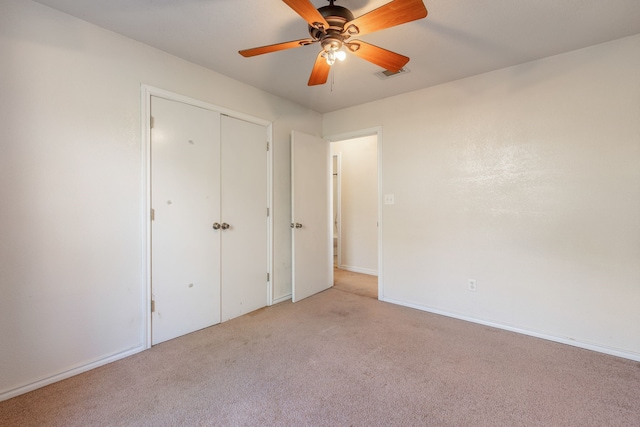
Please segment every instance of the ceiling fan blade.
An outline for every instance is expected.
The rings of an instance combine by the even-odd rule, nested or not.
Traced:
[[[309,0],[283,0],[284,4],[285,3],[297,13],[310,25],[317,28],[319,23],[326,29],[330,26],[322,15]]]
[[[357,35],[362,35],[399,25],[426,17],[428,12],[422,0],[394,0],[345,24],[345,29],[348,34]]]
[[[248,49],[242,50],[238,52],[245,57],[250,57],[263,54],[294,48],[311,44],[317,42],[312,39],[302,39],[286,42],[270,45]]]
[[[398,72],[403,66],[407,64],[410,58],[365,42],[358,40],[344,44],[351,53],[361,58],[392,72]]]
[[[308,82],[308,86],[320,85],[326,83],[330,70],[330,66],[322,55],[324,51],[320,51],[317,57],[313,68]]]

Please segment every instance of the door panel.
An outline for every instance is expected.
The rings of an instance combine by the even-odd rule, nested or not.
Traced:
[[[222,245],[222,322],[265,306],[267,302],[268,241],[267,192],[267,127],[226,116],[222,116],[221,128],[222,142],[222,157],[221,222],[229,224],[229,228],[221,231]]]
[[[151,224],[152,234],[151,242],[152,264],[151,268],[152,294],[156,310],[152,315],[152,344],[156,344],[173,338],[220,322],[220,232],[212,228],[213,222],[219,221],[218,214],[220,210],[219,168],[220,160],[220,121],[218,113],[175,101],[151,97],[151,108],[154,124],[151,135],[151,205],[154,212],[154,218]]]
[[[332,242],[330,204],[330,146],[328,142],[320,138],[293,131],[291,137],[292,181],[292,224],[293,260],[292,301],[296,302],[332,286],[333,279],[332,256],[331,252]]]

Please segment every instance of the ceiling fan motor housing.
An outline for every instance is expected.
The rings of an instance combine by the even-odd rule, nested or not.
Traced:
[[[348,22],[354,20],[354,15],[345,7],[334,5],[332,1],[330,5],[321,7],[318,10],[325,19],[329,25],[329,28],[316,27],[309,25],[309,33],[314,40],[319,40],[325,50],[336,50],[340,48],[345,40],[351,34],[344,34],[344,25]]]

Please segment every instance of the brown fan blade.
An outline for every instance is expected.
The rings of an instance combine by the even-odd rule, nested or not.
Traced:
[[[322,55],[324,51],[320,51],[317,57],[313,68],[308,82],[308,86],[319,85],[326,83],[330,70],[330,66]]]
[[[317,42],[312,39],[301,39],[297,40],[286,42],[265,46],[248,49],[239,51],[240,54],[245,57],[250,57],[263,54],[294,48],[311,44]]]
[[[330,26],[322,15],[309,0],[283,0],[284,4],[285,3],[297,13],[310,25],[314,27],[318,28],[319,24],[326,29]]]
[[[345,24],[345,29],[348,34],[356,35],[362,35],[399,25],[426,17],[428,12],[422,0],[394,0]]]
[[[359,40],[354,40],[353,42],[345,43],[345,45],[350,52],[359,57],[392,72],[398,72],[402,67],[408,63],[409,59],[408,57],[393,52]]]

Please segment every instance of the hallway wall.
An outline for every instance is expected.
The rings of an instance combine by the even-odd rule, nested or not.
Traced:
[[[340,153],[341,163],[340,167],[341,181],[341,263],[339,267],[345,270],[368,274],[377,275],[378,251],[378,231],[377,226],[378,216],[377,135],[373,135],[331,143],[332,154]]]

